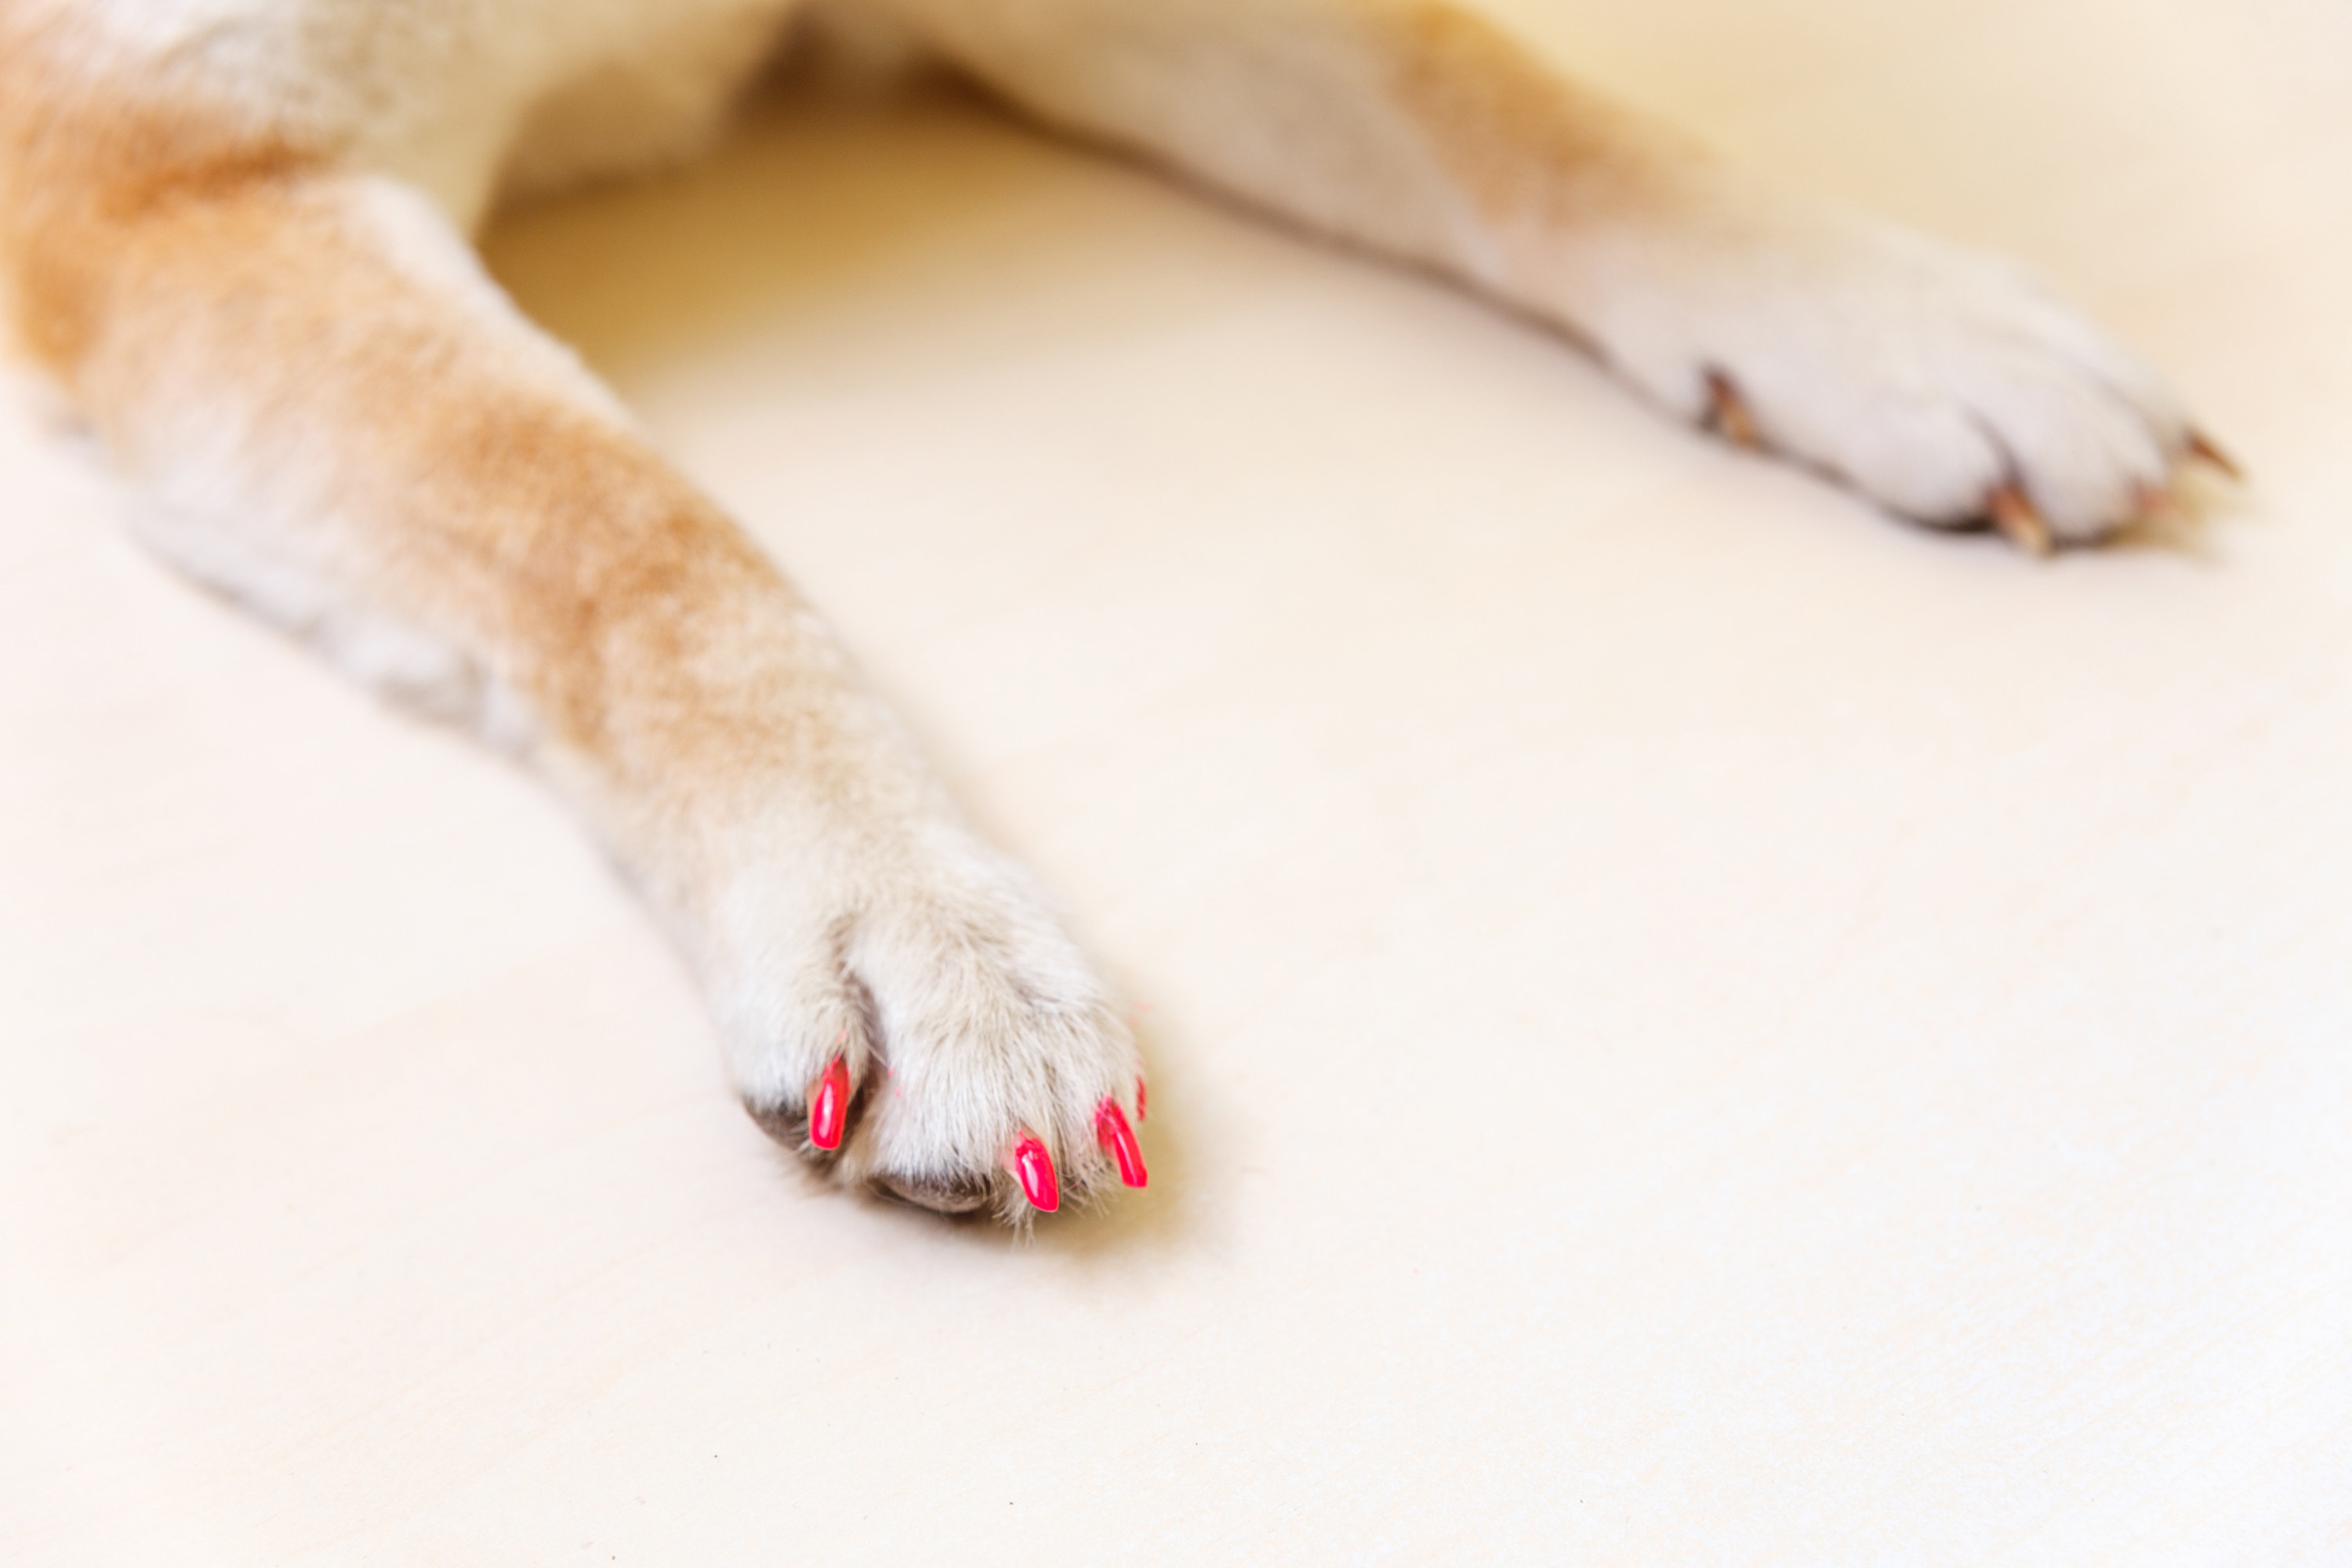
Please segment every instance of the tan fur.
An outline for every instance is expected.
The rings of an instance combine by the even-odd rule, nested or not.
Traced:
[[[77,79],[71,18],[50,18],[37,26],[14,13],[0,13],[0,262],[8,271],[16,341],[36,359],[71,382],[107,315],[108,297],[122,274],[122,247],[134,239],[144,221],[171,206],[196,204],[318,164],[319,155],[274,134],[256,134],[200,106],[157,93],[128,94],[107,83]]]
[[[1698,160],[1699,153],[1549,71],[1524,47],[1483,16],[1442,0],[1408,5],[1391,21],[1396,100],[1426,133],[1439,159],[1486,216],[1499,222],[1576,223],[1596,207],[1614,207],[1664,197],[1672,169]]]
[[[334,440],[342,451],[352,508],[343,534],[379,593],[425,627],[482,641],[568,743],[598,752],[632,778],[651,774],[656,754],[713,767],[752,744],[762,727],[667,689],[694,667],[693,642],[742,617],[741,600],[785,595],[782,582],[731,527],[634,437],[517,387],[473,333],[349,236],[328,190],[297,160],[279,157],[133,184],[94,222],[50,226],[33,248],[25,295],[47,352],[110,426],[128,424],[145,399],[174,393],[180,362],[230,379],[299,439]],[[117,446],[137,454],[138,433],[116,428]]]
[[[374,588],[422,626],[483,643],[565,744],[596,754],[632,787],[673,775],[709,781],[752,772],[763,750],[793,747],[771,689],[755,697],[686,673],[709,670],[698,645],[783,633],[764,672],[786,668],[796,598],[734,527],[633,435],[514,384],[480,336],[348,232],[325,158],[180,106],[45,91],[39,51],[12,52],[11,102],[54,106],[49,116],[10,115],[9,244],[21,340],[70,386],[135,462],[142,404],[178,394],[174,364],[196,364],[316,440],[337,443],[365,526],[345,531]]]

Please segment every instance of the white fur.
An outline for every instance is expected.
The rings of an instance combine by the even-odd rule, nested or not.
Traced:
[[[1768,446],[1814,462],[1904,516],[1944,526],[1981,518],[1987,493],[2008,480],[2021,481],[2061,540],[2093,541],[2133,515],[2143,493],[2162,488],[2187,438],[2186,418],[2156,376],[2010,265],[1864,220],[1737,188],[1713,196],[1716,222],[1693,234],[1602,231],[1568,246],[1539,237],[1516,247],[1515,274],[1558,315],[1570,314],[1616,370],[1667,409],[1696,421],[1707,412],[1707,372],[1726,374],[1743,392]]]

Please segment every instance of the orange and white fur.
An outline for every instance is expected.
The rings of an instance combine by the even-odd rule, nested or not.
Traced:
[[[467,725],[525,761],[572,803],[688,952],[709,993],[739,1091],[758,1118],[835,1178],[942,1208],[1029,1212],[1010,1164],[1016,1139],[1042,1142],[1073,1194],[1107,1187],[1118,1173],[1096,1134],[1104,1101],[1139,1113],[1139,1059],[1103,986],[1022,868],[975,836],[783,575],[664,459],[579,360],[521,317],[478,266],[467,237],[501,197],[676,159],[711,136],[740,89],[797,32],[794,0],[0,0],[0,271],[17,342],[57,378],[149,499],[140,527],[156,553],[305,639],[364,683]],[[2009,267],[1759,189],[1679,140],[1595,100],[1451,0],[874,0],[831,8],[888,27],[1056,128],[1174,168],[1302,226],[1441,273],[1571,333],[1660,406],[1831,472],[1896,513],[1936,525],[1990,519],[2028,546],[2096,540],[2166,495],[2175,465],[2203,447],[2162,385],[2130,356]],[[808,1100],[837,1057],[856,1091],[843,1147],[817,1151],[805,1133]]]

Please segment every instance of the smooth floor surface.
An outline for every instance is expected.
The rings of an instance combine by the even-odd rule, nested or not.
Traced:
[[[146,559],[114,523],[127,500],[29,393],[0,434],[0,1561],[14,1564],[637,1563],[2339,1563],[2352,1557],[2352,14],[2340,2],[1521,0],[1505,12],[1580,68],[1788,180],[2027,260],[2161,364],[2253,479],[2203,487],[2194,538],[2034,563],[1989,538],[1936,538],[1653,417],[1570,348],[1435,286],[1315,246],[948,97],[878,109],[766,104],[709,165],[513,215],[488,237],[493,266],[529,309],[573,341],[827,610],[980,820],[1044,870],[1136,1007],[1152,1069],[1149,1193],[1014,1239],[815,1190],[741,1115],[681,965],[549,797],[500,762],[383,709]]]

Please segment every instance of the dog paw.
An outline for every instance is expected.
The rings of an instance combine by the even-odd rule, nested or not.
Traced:
[[[1831,473],[1897,514],[1942,528],[1988,522],[2032,552],[2101,539],[2122,526],[2171,510],[2176,470],[2192,458],[2235,469],[2190,424],[2158,376],[2014,266],[1841,214],[1736,198],[1672,237],[1643,236],[1604,253],[1589,287],[1596,304],[1585,325],[1614,366],[1666,406],[1743,445],[1780,454]]]
[[[959,826],[935,824],[876,843],[789,858],[790,874],[764,872],[756,855],[714,907],[700,950],[738,1091],[756,1122],[832,1181],[951,1214],[990,1209],[1010,1224],[1148,1178],[1133,1129],[1145,1110],[1139,1055],[1105,988],[1022,870]]]

